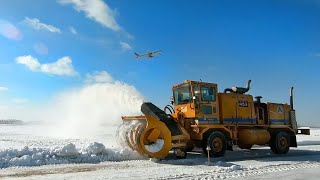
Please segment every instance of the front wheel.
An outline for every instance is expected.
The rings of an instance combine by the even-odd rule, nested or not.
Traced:
[[[273,153],[278,154],[285,154],[289,151],[290,145],[290,137],[288,133],[284,132],[278,132],[271,140],[270,147]]]
[[[212,133],[207,140],[207,146],[211,147],[210,148],[209,155],[212,157],[220,157],[224,155],[227,148],[227,141],[225,135],[223,133],[216,131]],[[206,147],[203,146],[203,150],[206,155],[207,155],[207,152]]]

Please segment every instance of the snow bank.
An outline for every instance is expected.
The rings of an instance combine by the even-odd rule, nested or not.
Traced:
[[[320,129],[316,128],[310,128],[310,133],[311,133],[310,135],[306,135],[298,134],[297,136],[297,140],[298,146],[313,145],[320,145]]]
[[[116,161],[131,160],[142,159],[144,158],[137,153],[127,149],[111,149],[107,148],[101,143],[94,142],[88,145],[87,147],[79,149],[75,147],[75,145],[71,143],[66,145],[62,147],[57,147],[52,149],[34,148],[25,147],[22,149],[9,149],[0,151],[0,168],[4,168],[14,166],[34,166],[54,164],[82,163],[97,163],[105,161]]]

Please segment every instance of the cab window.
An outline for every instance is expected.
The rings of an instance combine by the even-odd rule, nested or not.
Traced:
[[[215,101],[215,91],[214,87],[201,87],[201,100],[204,101]]]
[[[183,85],[182,85],[178,87],[173,90],[174,96],[174,101],[176,105],[184,104],[188,103],[192,101],[190,90],[190,88],[189,84],[185,84]]]

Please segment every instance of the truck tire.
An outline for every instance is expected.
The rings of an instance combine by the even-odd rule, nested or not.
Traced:
[[[211,150],[209,152],[210,157],[220,157],[224,155],[227,148],[227,142],[226,138],[224,134],[218,131],[214,131],[216,132],[211,133],[207,140],[207,143],[204,143],[202,148],[205,155],[206,154],[207,156],[207,151],[206,149],[209,144],[209,146]]]
[[[282,131],[280,132],[279,132],[272,137],[270,145],[271,151],[276,154],[285,154],[289,151],[290,145],[290,137],[288,133]]]

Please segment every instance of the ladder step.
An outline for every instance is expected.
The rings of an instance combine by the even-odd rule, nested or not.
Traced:
[[[182,147],[186,147],[186,143],[173,143],[172,146],[172,148]]]
[[[188,137],[184,135],[175,135],[177,136],[172,136],[172,141],[181,140],[188,140]]]

